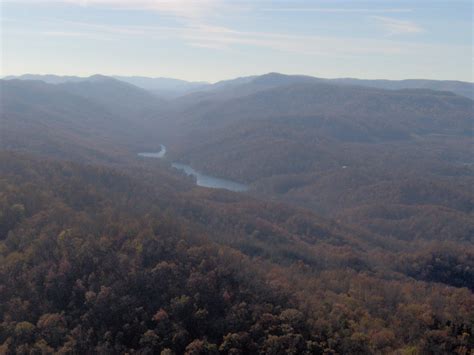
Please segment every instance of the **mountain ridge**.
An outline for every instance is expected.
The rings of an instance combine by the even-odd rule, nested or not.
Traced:
[[[221,90],[226,90],[234,89],[242,85],[254,83],[254,85],[263,84],[268,88],[273,80],[273,87],[278,82],[301,82],[322,82],[333,83],[339,85],[362,86],[393,90],[406,89],[429,89],[439,91],[450,91],[462,96],[474,99],[474,83],[465,81],[451,80],[409,79],[396,80],[382,79],[334,78],[323,78],[306,75],[290,75],[273,72],[264,74],[240,77],[239,78],[223,80],[214,83],[210,83],[203,81],[189,81],[178,79],[162,77],[130,76],[125,76],[113,75],[109,77],[129,83],[133,85],[152,92],[156,95],[170,99],[198,92],[213,92]],[[25,74],[20,76],[7,76],[2,79],[9,80],[13,79],[28,80],[41,80],[49,83],[56,84],[68,82],[76,82],[87,81],[95,75],[88,77],[45,75]]]

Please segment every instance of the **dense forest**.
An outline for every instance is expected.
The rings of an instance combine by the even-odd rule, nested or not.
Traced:
[[[166,99],[119,80],[98,76],[76,81],[65,78],[56,84],[27,80],[1,80],[0,186],[0,354],[63,353],[218,354],[346,354],[387,353],[410,354],[472,353],[474,346],[474,174],[472,156],[472,100],[448,92],[425,90],[392,90],[326,82],[314,78],[271,74],[212,85],[202,91]],[[197,187],[194,180],[170,167],[173,161],[186,162],[204,172],[249,183],[250,191],[243,193]],[[162,160],[136,157],[137,152],[158,150],[165,143],[169,154]]]
[[[188,134],[171,142],[170,154],[175,159],[184,161],[203,171],[250,183],[257,194],[297,206],[308,208],[324,216],[362,227],[376,233],[403,239],[473,240],[474,183],[474,171],[472,129],[474,124],[473,101],[450,93],[425,90],[401,90],[391,91],[355,86],[339,86],[319,82],[308,83],[308,77],[298,84],[292,79],[289,85],[268,89],[261,89],[261,83],[283,80],[280,76],[269,74],[246,84],[243,89],[256,91],[250,94],[193,105],[179,116],[180,124],[175,129]]]
[[[127,173],[104,168],[42,160],[4,152],[1,157],[1,287],[1,331],[2,351],[8,353],[49,352],[83,352],[89,349],[105,352],[225,353],[261,352],[266,353],[362,353],[394,350],[467,353],[473,341],[472,326],[474,299],[470,290],[446,286],[466,287],[473,284],[472,249],[459,249],[438,243],[409,253],[405,246],[323,220],[309,213],[220,191],[189,189],[186,183],[178,180],[173,186],[182,186],[181,191],[170,190],[171,176],[162,176],[165,184],[154,184],[141,177],[151,174],[146,171]]]

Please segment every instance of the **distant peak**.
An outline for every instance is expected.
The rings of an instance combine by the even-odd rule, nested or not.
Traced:
[[[255,77],[253,80],[254,83],[272,83],[281,81],[286,79],[289,76],[280,73],[272,72],[270,73],[265,74]]]
[[[86,80],[93,81],[114,81],[115,79],[111,77],[105,76],[100,74],[96,74],[91,76]]]
[[[260,78],[284,78],[289,76],[287,75],[276,72],[269,72],[271,73],[264,74],[259,77]]]
[[[319,81],[319,79],[314,77],[301,75],[291,75],[283,74],[275,72],[271,72],[257,77],[253,80],[253,83],[273,86],[274,85],[283,85],[297,83],[303,83]]]
[[[277,72],[270,72],[262,75],[263,76],[286,76],[288,75]]]

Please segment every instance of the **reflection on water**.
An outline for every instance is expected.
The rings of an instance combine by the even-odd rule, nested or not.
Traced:
[[[193,176],[196,180],[196,185],[204,187],[225,189],[233,191],[240,192],[248,190],[248,186],[240,183],[225,179],[215,177],[208,175],[203,174],[195,170],[191,166],[184,164],[175,162],[171,164],[175,168],[182,171],[189,176]],[[148,152],[138,153],[139,156],[143,157],[152,158],[156,158],[160,159],[165,157],[166,153],[166,147],[162,144],[160,152]]]
[[[174,163],[171,165],[175,168],[184,172],[188,175],[196,178],[196,184],[199,186],[213,188],[219,188],[239,192],[248,190],[248,186],[240,183],[225,179],[215,177],[203,174],[195,170],[191,166],[184,164],[178,163]]]

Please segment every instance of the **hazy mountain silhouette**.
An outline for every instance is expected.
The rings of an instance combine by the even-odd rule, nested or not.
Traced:
[[[46,83],[53,84],[58,84],[68,82],[78,82],[83,81],[88,79],[86,77],[70,76],[62,76],[51,74],[42,75],[38,74],[26,74],[18,76],[7,76],[2,79],[6,80],[10,80],[14,79],[23,80],[37,80],[42,81]]]
[[[262,75],[257,75],[225,80],[212,84],[205,82],[193,82],[170,78],[155,78],[139,76],[114,76],[112,77],[152,92],[158,96],[169,98],[174,98],[192,93],[199,92],[198,97],[208,97],[209,92],[214,93],[218,92],[226,98],[233,95],[243,95],[263,89],[297,83],[309,83],[324,82],[343,85],[350,85],[371,87],[391,90],[410,89],[428,89],[438,91],[449,91],[468,98],[474,99],[474,83],[459,81],[418,79],[398,80],[377,80],[349,78],[339,78],[331,79],[300,75],[288,75],[277,73],[270,73]],[[80,82],[90,80],[86,77],[46,75],[25,74],[20,76],[8,76],[3,79],[39,80],[49,83],[56,84],[68,82]]]
[[[205,82],[191,82],[183,80],[168,78],[152,78],[140,76],[113,76],[117,79],[134,85],[152,92],[158,96],[169,98],[171,98],[183,95],[190,92],[204,89],[211,84]]]
[[[50,153],[55,156],[65,157],[82,155],[87,156],[87,151],[100,151],[103,159],[109,153],[115,156],[114,144],[122,148],[127,145],[145,140],[153,132],[146,129],[147,116],[153,117],[163,109],[163,102],[148,92],[117,80],[101,76],[94,76],[85,81],[56,84],[48,84],[42,81],[22,80],[0,80],[2,96],[1,105],[2,137],[1,144],[4,149],[13,149],[26,150],[39,153]]]

